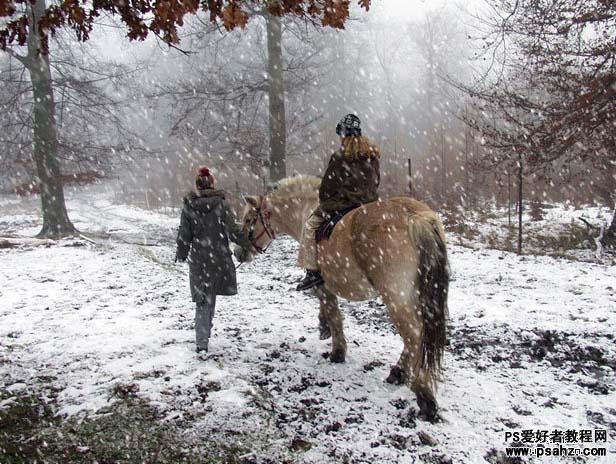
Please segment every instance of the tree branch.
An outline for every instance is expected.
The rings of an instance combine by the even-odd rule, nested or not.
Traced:
[[[601,228],[592,224],[583,218],[580,217],[576,219],[578,219],[586,224],[589,229],[593,229],[597,230]]]
[[[25,66],[27,67],[29,63],[28,58],[17,53],[11,49],[7,48],[3,50],[9,54],[9,55],[17,60]]]
[[[195,53],[196,52],[184,50],[176,46],[172,43],[168,41],[167,41],[157,33],[154,33],[155,36],[162,41],[171,48],[176,50],[180,52],[186,56],[190,56],[190,55]]]

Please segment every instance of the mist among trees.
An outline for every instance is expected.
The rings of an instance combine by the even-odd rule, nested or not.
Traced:
[[[118,6],[69,9],[66,2],[36,2],[34,7],[3,1],[0,13],[5,17],[0,58],[2,117],[1,149],[2,189],[41,193],[46,222],[41,235],[62,235],[73,230],[63,205],[62,184],[106,178],[119,180],[125,195],[153,206],[177,204],[183,192],[191,187],[195,168],[205,163],[218,173],[219,183],[237,199],[245,192],[265,191],[271,183],[296,172],[320,175],[331,152],[336,148],[335,124],[341,116],[352,111],[361,118],[366,132],[383,150],[381,195],[412,193],[455,217],[489,203],[514,206],[521,202],[557,200],[577,204],[593,202],[614,207],[615,179],[615,8],[610,2],[565,0],[557,2],[478,2],[468,6],[447,3],[414,9],[378,4],[337,2],[333,9],[324,2],[284,2],[225,2],[201,11],[189,2],[177,10],[129,12]]]

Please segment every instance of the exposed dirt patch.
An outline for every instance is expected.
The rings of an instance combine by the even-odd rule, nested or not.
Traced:
[[[555,376],[564,382],[574,382],[595,394],[605,395],[616,389],[616,346],[612,334],[589,333],[577,334],[547,330],[535,329],[531,331],[513,330],[511,328],[458,326],[451,329],[449,351],[455,358],[472,363],[480,371],[504,365],[512,369],[521,369],[530,363],[547,362],[552,369]]]
[[[39,392],[25,392],[14,398],[4,390],[0,397],[11,396],[11,400],[0,412],[0,461],[4,464],[20,464],[43,462],[54,464],[99,462],[108,463],[136,464],[145,462],[152,463],[228,463],[247,464],[253,462],[248,454],[250,450],[242,436],[229,437],[223,442],[211,441],[206,437],[193,435],[185,432],[182,420],[169,421],[164,419],[160,412],[145,402],[135,397],[132,391],[120,401],[98,411],[96,415],[83,417],[63,418],[56,415],[55,404]]]

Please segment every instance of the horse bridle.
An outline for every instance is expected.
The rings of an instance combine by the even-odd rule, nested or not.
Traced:
[[[249,228],[248,239],[255,250],[260,254],[265,253],[274,239],[277,237],[271,226],[270,220],[271,218],[271,212],[263,210],[262,206],[259,206],[256,210],[256,214],[249,224]],[[259,247],[256,243],[265,233],[270,239],[270,243],[264,248]],[[263,231],[256,237],[254,237],[255,226],[260,219],[263,229]],[[262,205],[264,197],[260,196],[260,205]]]

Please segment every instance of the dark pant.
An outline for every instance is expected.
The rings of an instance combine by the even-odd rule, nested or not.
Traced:
[[[215,309],[216,295],[207,295],[204,300],[196,304],[195,321],[196,347],[198,351],[208,350],[208,344],[212,328]]]

